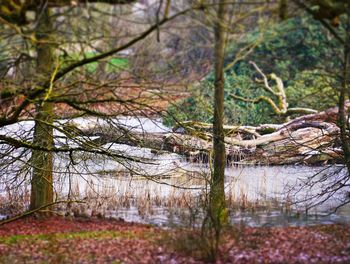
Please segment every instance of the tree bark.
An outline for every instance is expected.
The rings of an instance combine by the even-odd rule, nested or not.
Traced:
[[[30,211],[47,205],[53,203],[53,152],[47,151],[33,150],[31,158],[32,172]],[[50,20],[50,13],[49,9],[45,7],[37,10],[38,22],[38,30],[36,36],[40,40],[37,49],[37,84],[44,80],[53,73],[53,48],[49,41],[52,30],[52,24]],[[49,149],[53,147],[53,103],[45,102],[45,98],[49,96],[50,88],[49,88],[46,95],[41,98],[37,103],[36,108],[35,125],[34,129],[33,144],[41,146]]]
[[[313,114],[319,112],[315,110],[308,108],[290,108],[288,103],[284,85],[282,79],[277,76],[276,74],[272,73],[268,76],[276,83],[276,88],[270,86],[268,77],[264,74],[262,70],[258,67],[256,63],[252,61],[248,63],[250,63],[261,76],[263,80],[256,80],[259,82],[263,83],[263,89],[272,96],[271,97],[263,95],[259,96],[255,98],[247,98],[239,96],[232,94],[230,96],[235,99],[241,101],[250,103],[257,104],[263,101],[270,105],[276,115],[283,117],[285,121],[289,120],[289,116],[296,114]],[[273,98],[277,98],[277,102],[274,101]]]
[[[244,127],[241,129],[235,126],[225,126],[226,134],[224,141],[227,160],[238,163],[275,165],[288,164],[317,164],[325,162],[334,162],[338,163],[342,161],[342,153],[338,139],[339,135],[339,128],[334,122],[325,122],[324,119],[335,116],[339,108],[332,108],[328,111],[325,111],[318,114],[305,116],[281,125],[261,125],[257,127]],[[95,143],[96,149],[100,146],[111,142],[152,149],[155,153],[172,152],[185,156],[191,161],[208,162],[213,146],[212,135],[208,130],[213,125],[202,123],[195,123],[194,129],[198,132],[190,130],[189,134],[179,133],[155,133],[139,132],[113,125],[108,123],[102,124],[96,120],[96,123],[91,123],[91,127],[81,127],[73,121],[65,125],[62,129],[66,130],[70,137],[82,135],[86,137],[99,137],[88,144],[93,148]],[[229,128],[234,128],[235,132],[230,132]],[[206,138],[201,136],[203,133],[208,136]],[[189,121],[186,125],[191,125]],[[186,128],[183,132],[187,132]]]
[[[223,6],[225,1],[220,0],[218,4],[217,19],[214,30],[215,36],[215,48],[214,53],[215,63],[214,108],[213,131],[213,170],[210,185],[210,196],[209,213],[215,232],[215,250],[217,250],[222,226],[227,222],[228,216],[225,202],[224,181],[226,162],[225,136],[223,127],[224,95],[224,83],[225,85],[224,75],[225,40],[226,42],[224,25],[226,16],[226,11],[227,7]]]
[[[342,80],[340,93],[339,100],[339,106],[338,119],[340,130],[340,136],[342,144],[344,155],[344,162],[347,167],[349,175],[350,173],[350,152],[349,137],[349,133],[348,129],[349,121],[348,110],[346,106],[346,96],[349,96],[350,93],[348,89],[349,76],[350,64],[350,43],[349,45],[350,37],[350,12],[348,9],[347,14],[348,14],[346,28],[346,40],[344,44],[344,59],[342,73]]]

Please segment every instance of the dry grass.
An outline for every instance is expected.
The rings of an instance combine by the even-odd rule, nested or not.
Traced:
[[[83,203],[67,203],[57,204],[54,209],[57,214],[78,217],[120,218],[120,211],[137,211],[138,218],[157,217],[168,218],[168,224],[180,224],[184,226],[200,226],[206,207],[208,191],[206,184],[208,177],[207,173],[202,173],[191,173],[174,178],[156,179],[163,183],[156,183],[141,177],[135,178],[122,176],[111,179],[106,177],[98,178],[91,177],[84,180],[70,180],[70,188],[64,192],[63,185],[68,183],[63,180],[57,182],[62,186],[56,186],[56,200],[70,200],[79,201]],[[287,212],[291,210],[289,203],[282,204],[278,199],[267,199],[266,187],[263,183],[255,199],[251,199],[245,186],[236,178],[230,178],[230,182],[226,182],[226,204],[231,212],[249,212],[253,213],[277,209]],[[21,191],[8,188],[0,197],[0,214],[12,216],[26,210],[30,200],[28,186]],[[187,190],[186,187],[201,187],[201,190]],[[172,187],[168,185],[175,185],[180,187]]]

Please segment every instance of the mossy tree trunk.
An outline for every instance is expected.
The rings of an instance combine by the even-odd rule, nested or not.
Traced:
[[[342,73],[342,78],[340,94],[339,99],[339,106],[338,121],[340,129],[340,136],[342,143],[342,147],[344,154],[344,162],[347,167],[349,175],[350,173],[350,155],[349,132],[349,110],[345,107],[346,97],[350,95],[349,87],[350,75],[349,70],[350,72],[350,12],[348,9],[347,13],[348,17],[347,18],[347,22],[345,26],[346,30],[346,33],[344,45],[344,59]]]
[[[32,169],[31,192],[30,211],[52,203],[53,201],[53,153],[49,151],[33,150],[31,160]],[[36,37],[38,41],[37,46],[37,75],[36,82],[39,84],[48,79],[53,73],[54,60],[52,40],[51,36],[52,32],[52,24],[50,18],[50,10],[46,7],[37,10],[38,26]],[[33,140],[33,144],[48,150],[53,147],[53,129],[52,125],[53,121],[53,104],[45,101],[51,91],[47,91],[43,97],[37,102],[36,107],[35,123]]]
[[[210,200],[209,211],[212,227],[215,233],[215,244],[213,249],[217,252],[222,227],[227,221],[227,211],[225,203],[224,181],[226,161],[225,150],[225,142],[224,140],[225,136],[223,127],[224,107],[224,67],[225,45],[225,19],[227,6],[223,5],[225,1],[220,0],[218,4],[217,19],[215,26],[215,76],[214,109],[213,132],[213,170],[210,185]]]

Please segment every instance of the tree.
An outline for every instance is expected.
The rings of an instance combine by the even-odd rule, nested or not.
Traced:
[[[222,0],[218,2],[217,13],[217,18],[214,25],[215,39],[215,53],[214,51],[215,64],[214,68],[215,74],[214,118],[213,121],[213,170],[210,183],[210,191],[209,216],[215,232],[215,244],[214,249],[217,253],[222,226],[227,223],[227,209],[225,203],[225,192],[224,185],[226,161],[225,153],[226,153],[224,137],[225,138],[223,127],[224,97],[224,85],[225,81],[224,76],[224,70],[225,48],[226,42],[225,25],[227,25],[227,12],[226,14],[227,7],[223,4],[226,2]]]
[[[149,105],[144,103],[145,99],[143,94],[137,94],[129,97],[118,94],[116,87],[126,85],[128,78],[122,77],[122,73],[118,74],[119,79],[116,83],[108,79],[100,81],[97,74],[88,73],[89,68],[83,68],[89,64],[101,61],[121,51],[129,48],[153,33],[158,31],[160,26],[198,7],[191,6],[169,16],[169,7],[172,1],[160,2],[161,17],[147,28],[139,26],[132,29],[136,35],[129,34],[117,44],[115,48],[109,48],[111,38],[106,38],[97,31],[83,31],[83,26],[99,28],[98,23],[92,25],[91,21],[104,20],[113,25],[115,15],[123,16],[123,11],[119,14],[109,13],[102,3],[117,5],[134,2],[121,0],[91,1],[88,9],[84,9],[87,3],[83,1],[1,1],[0,19],[2,23],[2,33],[7,37],[2,40],[8,44],[15,37],[17,41],[12,50],[3,54],[7,60],[11,60],[14,53],[13,65],[4,69],[4,74],[9,76],[1,83],[1,100],[5,103],[0,120],[0,127],[14,124],[23,119],[33,118],[35,122],[32,140],[30,133],[24,137],[11,136],[0,134],[1,143],[8,146],[9,151],[20,150],[24,153],[32,152],[28,161],[26,157],[20,160],[31,168],[31,194],[30,209],[35,210],[50,205],[54,202],[53,182],[53,174],[55,170],[53,163],[53,154],[65,153],[71,158],[74,165],[73,153],[80,151],[110,156],[116,159],[132,161],[142,161],[127,154],[105,149],[92,141],[78,139],[67,129],[63,126],[54,122],[56,112],[63,108],[70,115],[82,114],[87,113],[95,116],[106,117],[120,113],[121,106],[130,112],[152,110],[152,102],[157,96],[147,98]],[[57,141],[58,137],[54,135],[57,131],[64,134],[69,140],[71,144],[63,144]],[[85,50],[91,48],[98,53],[87,56]],[[99,111],[97,107],[102,104],[108,104],[104,111]],[[22,44],[25,48],[20,55],[16,53]],[[8,74],[10,70],[19,71],[16,76]],[[81,25],[78,24],[75,15],[82,18]],[[84,18],[87,12],[88,19],[85,25]],[[22,66],[25,74],[19,73]],[[63,33],[57,33],[60,26]],[[117,34],[112,29],[110,35]],[[18,158],[13,158],[13,162],[18,162]],[[99,37],[102,43],[96,42]],[[78,53],[78,59],[75,53],[76,49]],[[36,71],[31,71],[34,65]],[[129,30],[124,26],[124,31]]]
[[[341,61],[333,59],[338,56],[341,49],[334,41],[330,42],[326,30],[316,21],[309,17],[299,13],[283,21],[278,22],[267,20],[268,25],[264,25],[246,32],[237,41],[229,40],[227,46],[227,55],[225,61],[225,106],[224,115],[226,124],[257,125],[263,123],[277,123],[283,121],[284,116],[278,117],[270,103],[263,100],[258,104],[235,99],[237,97],[253,100],[262,96],[270,98],[278,105],[277,98],[269,92],[265,91],[263,82],[256,82],[256,79],[263,80],[261,75],[249,61],[254,62],[268,79],[270,85],[274,86],[275,82],[269,77],[272,72],[282,81],[288,104],[288,108],[308,108],[322,111],[335,105],[338,99],[335,89],[337,81],[334,75],[330,73],[329,69],[339,67]],[[213,107],[211,103],[213,96],[214,75],[211,71],[198,85],[192,88],[193,96],[178,102],[169,108],[169,117],[164,121],[171,123],[171,115],[175,115],[179,121],[194,120],[204,122],[212,122]]]
[[[350,164],[349,126],[349,113],[346,101],[348,100],[350,95],[349,90],[349,85],[350,81],[349,77],[350,51],[350,3],[347,1],[338,1],[330,0],[326,1],[320,0],[315,0],[304,3],[303,1],[293,0],[294,3],[320,23],[329,32],[340,49],[336,57],[338,62],[337,67],[328,67],[327,72],[337,77],[335,89],[337,90],[339,98],[338,103],[338,125],[340,129],[340,136],[342,148],[344,155],[343,160],[348,172],[330,186],[325,187],[327,188],[321,193],[327,197],[338,190],[349,186]],[[341,205],[349,203],[350,201],[348,196]]]
[[[33,168],[31,183],[31,200],[29,209],[34,210],[41,207],[41,206],[53,203],[53,153],[49,151],[46,152],[33,149],[31,159],[31,164]],[[39,5],[36,12],[38,24],[38,28],[36,34],[36,38],[38,41],[36,50],[37,52],[37,63],[36,70],[38,74],[37,84],[43,83],[48,76],[54,74],[54,62],[55,64],[53,45],[50,43],[54,41],[51,36],[52,28],[52,22],[50,18],[50,10],[41,5]],[[53,138],[53,104],[47,100],[52,92],[53,86],[52,82],[44,95],[43,95],[41,100],[37,103],[35,112],[35,122],[33,140],[33,144],[44,148],[48,150],[52,149],[54,145]]]
[[[269,83],[269,79],[263,72],[256,64],[256,63],[251,61],[250,63],[260,75],[264,79],[256,79],[257,82],[262,83],[263,88],[270,96],[261,95],[258,97],[252,99],[250,98],[246,98],[242,97],[232,94],[231,95],[234,99],[250,103],[255,103],[253,104],[259,103],[263,101],[270,105],[276,115],[288,119],[290,115],[301,114],[306,114],[317,113],[317,111],[313,109],[307,108],[294,108],[290,107],[288,102],[286,93],[282,79],[278,77],[275,73],[271,73],[269,76],[271,80],[272,80],[276,83],[276,87],[271,87]],[[275,97],[277,102],[274,101]]]

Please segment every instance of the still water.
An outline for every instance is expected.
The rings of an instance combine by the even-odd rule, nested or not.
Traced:
[[[177,154],[155,153],[148,149],[110,143],[103,146],[104,149],[141,158],[147,158],[145,162],[138,162],[107,158],[93,153],[84,153],[74,152],[71,157],[66,154],[56,154],[54,165],[56,199],[78,199],[87,202],[68,209],[62,206],[58,210],[87,215],[99,214],[106,217],[121,218],[125,220],[166,226],[177,225],[200,225],[206,205],[206,199],[210,169],[207,164],[189,163]],[[225,190],[232,223],[243,223],[253,226],[306,225],[350,222],[350,205],[339,206],[349,200],[350,181],[346,171],[342,166],[319,167],[297,166],[239,166],[231,164],[226,169]],[[163,126],[159,120],[152,120],[145,118],[125,118],[118,118],[118,123],[132,130],[162,133],[166,133],[171,130]],[[17,151],[11,154],[16,161],[12,165],[2,169],[0,177],[0,195],[5,193],[13,173],[23,172],[17,168],[25,166],[30,153]],[[26,121],[1,129],[1,133],[23,139],[32,137],[32,122]],[[77,144],[65,138],[59,131],[55,131],[55,146]],[[89,126],[96,123],[95,119],[80,118],[74,121],[82,126]],[[29,181],[28,174],[23,173],[23,178],[18,177],[16,182],[24,183]],[[2,160],[7,159],[6,148],[1,147]]]
[[[243,223],[254,226],[308,225],[350,222],[350,205],[345,205],[335,210],[340,204],[348,200],[349,188],[329,189],[335,181],[340,181],[347,171],[341,167],[271,166],[231,166],[226,169],[225,190],[232,223]],[[208,191],[207,181],[210,169],[205,164],[191,164],[184,161],[179,162],[175,156],[160,160],[166,164],[157,167],[158,171],[157,176],[137,176],[127,173],[117,173],[112,170],[104,171],[100,177],[86,176],[83,180],[81,176],[70,181],[77,195],[84,198],[105,196],[108,206],[102,206],[106,216],[123,219],[129,221],[148,223],[166,226],[173,225],[199,225],[203,215],[205,195]],[[61,182],[62,188],[59,193],[67,193],[67,178]],[[173,173],[171,177],[167,172],[162,178],[161,173],[166,171],[167,166]]]

